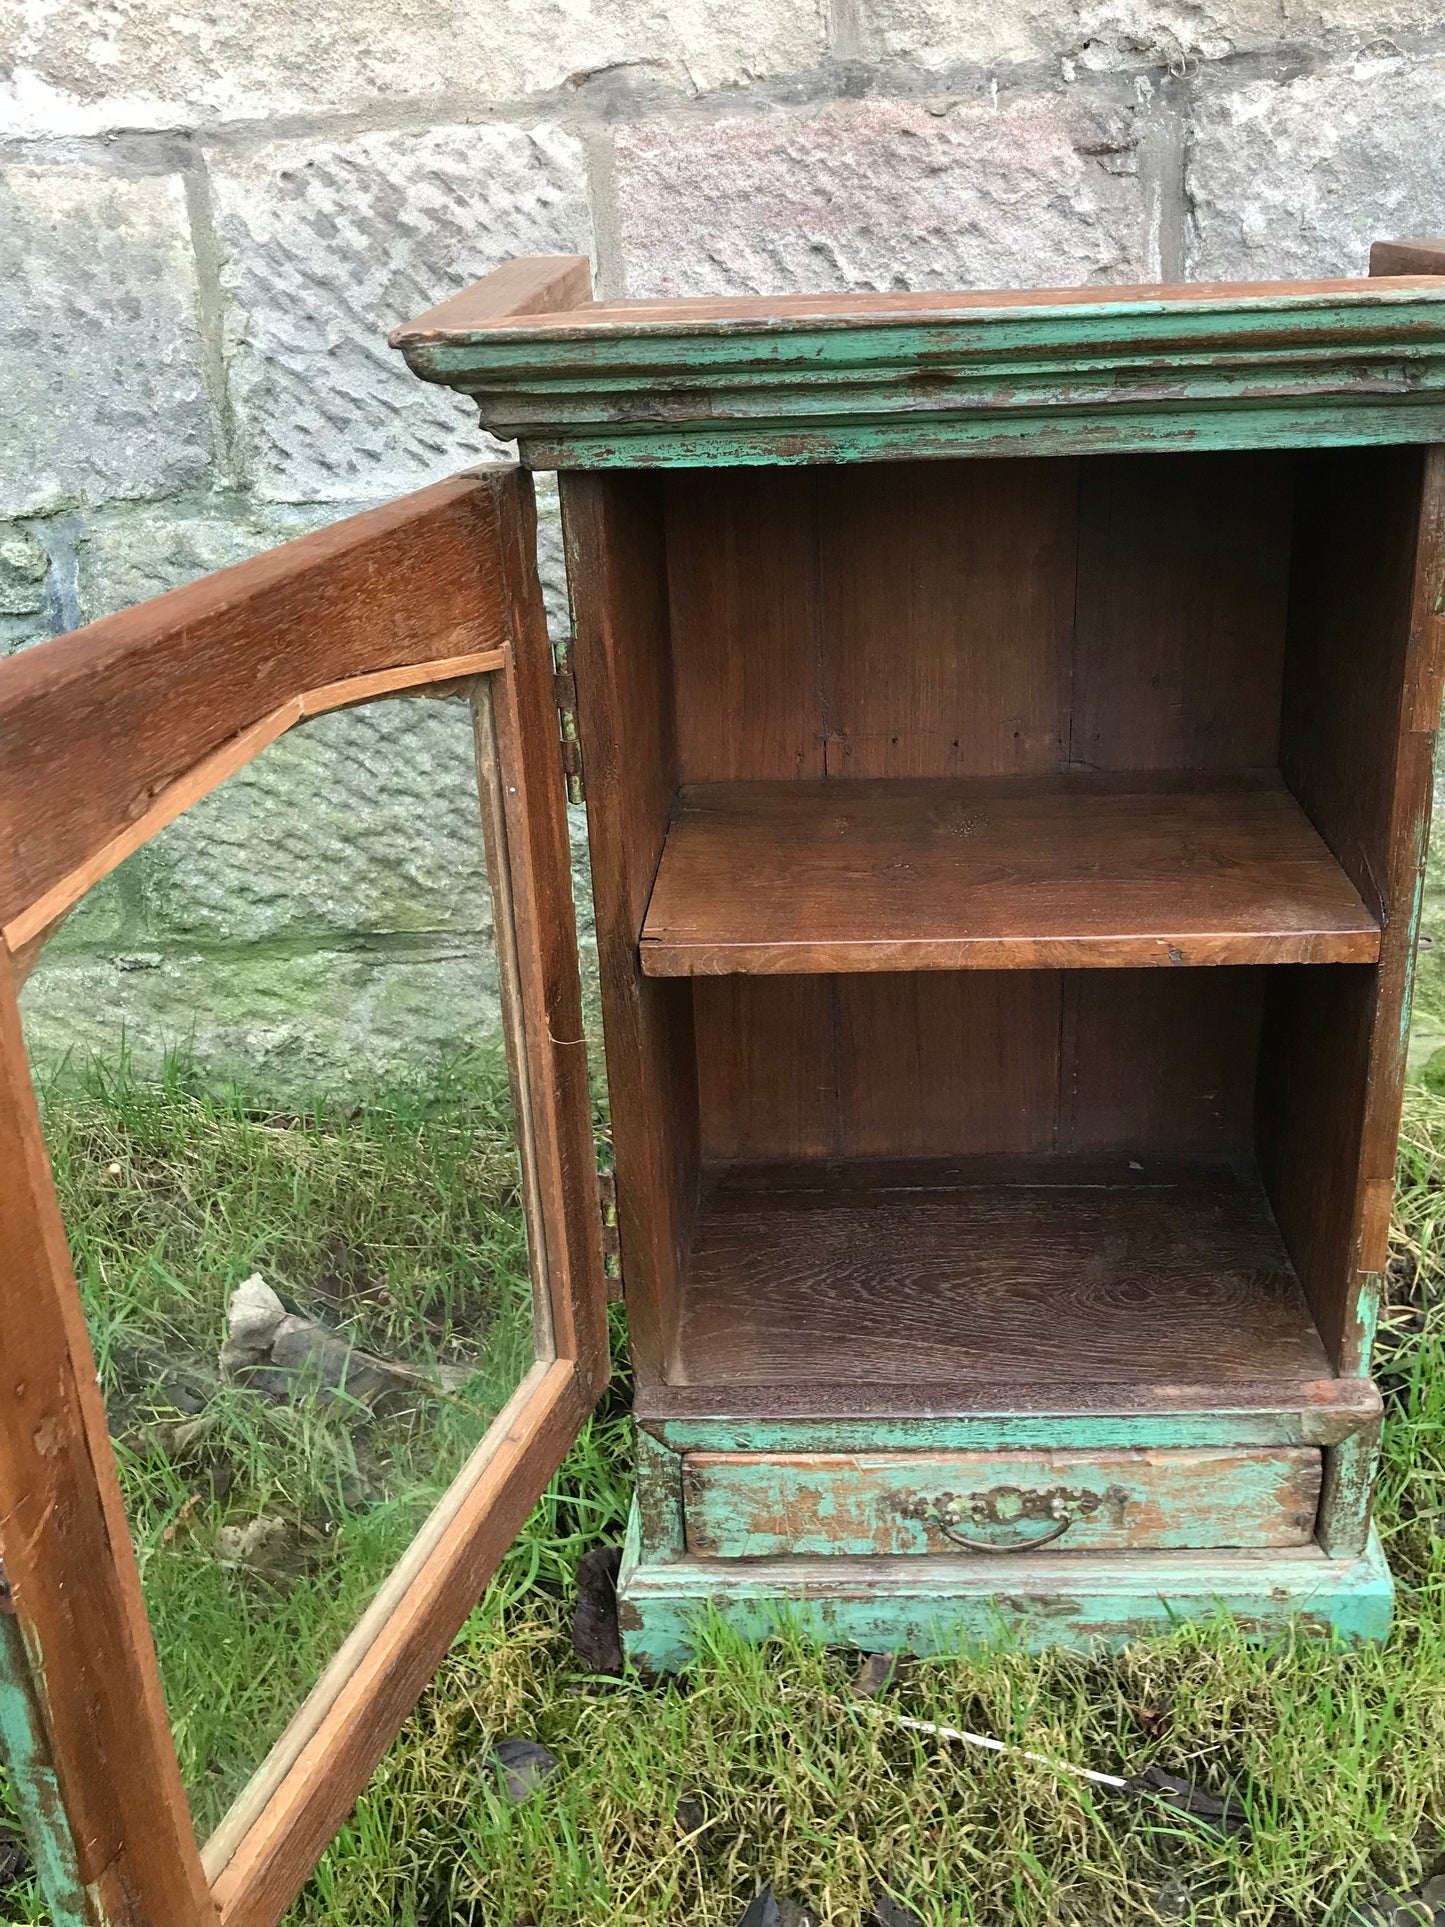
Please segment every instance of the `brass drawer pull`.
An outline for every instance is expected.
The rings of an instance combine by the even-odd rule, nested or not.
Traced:
[[[938,1532],[954,1543],[969,1550],[990,1553],[1009,1553],[1038,1549],[1060,1539],[1077,1520],[1098,1510],[1107,1498],[1122,1502],[1125,1496],[1120,1488],[1112,1487],[1105,1493],[1059,1486],[1040,1490],[1003,1485],[969,1495],[946,1492],[916,1499],[902,1508],[903,1514]],[[1046,1524],[1047,1530],[1005,1541],[979,1537],[961,1528],[968,1526],[978,1533],[989,1528],[1033,1524]]]

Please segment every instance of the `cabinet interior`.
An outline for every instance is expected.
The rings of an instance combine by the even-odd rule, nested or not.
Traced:
[[[561,492],[580,604],[577,669],[634,1358],[643,1387],[846,1387],[855,1405],[901,1385],[970,1410],[1041,1387],[1061,1401],[1102,1395],[1297,1398],[1340,1367],[1356,1312],[1352,1226],[1382,923],[1409,908],[1384,902],[1421,475],[1420,449],[1349,449],[565,475]]]

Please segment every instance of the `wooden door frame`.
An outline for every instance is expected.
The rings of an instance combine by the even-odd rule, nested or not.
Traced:
[[[0,1455],[0,1547],[8,1589],[0,1662],[0,1732],[55,1921],[179,1927],[278,1921],[347,1813],[599,1395],[607,1375],[605,1294],[564,800],[550,653],[535,565],[535,504],[526,472],[501,465],[452,479],[23,653],[0,666]],[[193,803],[309,715],[416,690],[470,695],[539,1323],[539,1358],[204,1851],[196,1839],[182,1785],[92,1353],[43,1140],[16,995],[42,944],[87,889]]]

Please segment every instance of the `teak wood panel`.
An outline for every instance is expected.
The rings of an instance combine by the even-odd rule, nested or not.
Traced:
[[[1378,967],[1285,973],[1271,985],[1260,1086],[1259,1152],[1280,1225],[1334,1360],[1342,1371],[1367,1370],[1385,1257],[1429,816],[1433,759],[1445,668],[1445,625],[1440,614],[1445,571],[1445,454],[1434,448],[1315,456],[1302,465],[1281,747],[1283,773],[1383,927]]]
[[[1014,1380],[1065,1387],[1089,1381],[1235,1385],[1267,1376],[1307,1383],[1330,1375],[1327,1359],[1256,1175],[1225,1160],[1136,1159],[1102,1172],[1083,1163],[982,1161],[976,1174],[903,1167],[876,1184],[847,1167],[806,1180],[738,1169],[706,1191],[689,1268],[673,1374],[674,1383],[743,1384],[931,1382],[998,1387]]]
[[[1278,751],[1280,694],[1289,580],[1294,454],[1217,454],[1180,460],[1135,457],[1103,458],[1083,463],[1068,763],[1080,769],[1224,771],[1274,766]]]
[[[782,783],[731,782],[684,787],[679,796],[642,933],[642,968],[654,976],[744,973],[1373,961],[1379,954],[1379,926],[1276,772],[1264,771],[1229,778],[1071,777]]]
[[[924,777],[1041,774],[1064,769],[1229,771],[1276,765],[1295,459],[1291,453],[1205,456],[898,463],[871,468],[692,473],[663,475],[680,783],[817,776]]]
[[[816,480],[819,533],[820,721],[828,776],[860,778],[1030,774],[1058,769],[1067,723],[1071,636],[1076,589],[1078,463],[1021,460],[1000,464],[899,464],[869,472],[820,469]]]
[[[815,1158],[928,1157],[1083,1150],[1245,1152],[1250,1149],[1265,969],[1226,968],[1200,971],[886,973],[839,976],[696,978],[693,983],[702,1157],[716,1163]]]
[[[1299,1546],[1313,1537],[1321,1484],[1321,1454],[1309,1448],[1168,1450],[862,1454],[689,1452],[681,1462],[685,1549],[692,1556],[732,1558],[956,1555],[965,1548],[941,1528],[940,1506],[960,1501],[966,1517],[956,1528],[977,1544],[1003,1552],[1027,1551],[1046,1531],[1059,1551]],[[970,1501],[984,1507],[982,1525],[968,1517]],[[1067,1519],[1066,1530],[1055,1539],[1051,1528]],[[1033,1513],[1016,1518],[1031,1497]],[[1047,1502],[1057,1494],[1056,1516]]]
[[[572,658],[577,687],[610,1103],[616,1158],[619,1234],[633,1358],[641,1377],[658,1376],[674,1338],[679,1270],[691,1235],[699,1156],[692,1006],[684,985],[649,981],[639,969],[637,945],[667,830],[677,779],[677,750],[672,698],[672,651],[661,509],[653,479],[568,476],[560,490],[575,628]]]

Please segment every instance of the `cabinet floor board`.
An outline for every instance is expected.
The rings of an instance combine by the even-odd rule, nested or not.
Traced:
[[[735,1168],[709,1174],[688,1266],[672,1383],[718,1385],[928,1381],[938,1385],[1075,1384],[1093,1375],[1116,1384],[1240,1386],[1260,1378],[1263,1361],[1276,1380],[1320,1381],[1332,1372],[1257,1176],[1247,1163],[1211,1158],[1162,1160],[1025,1158],[785,1170]]]

